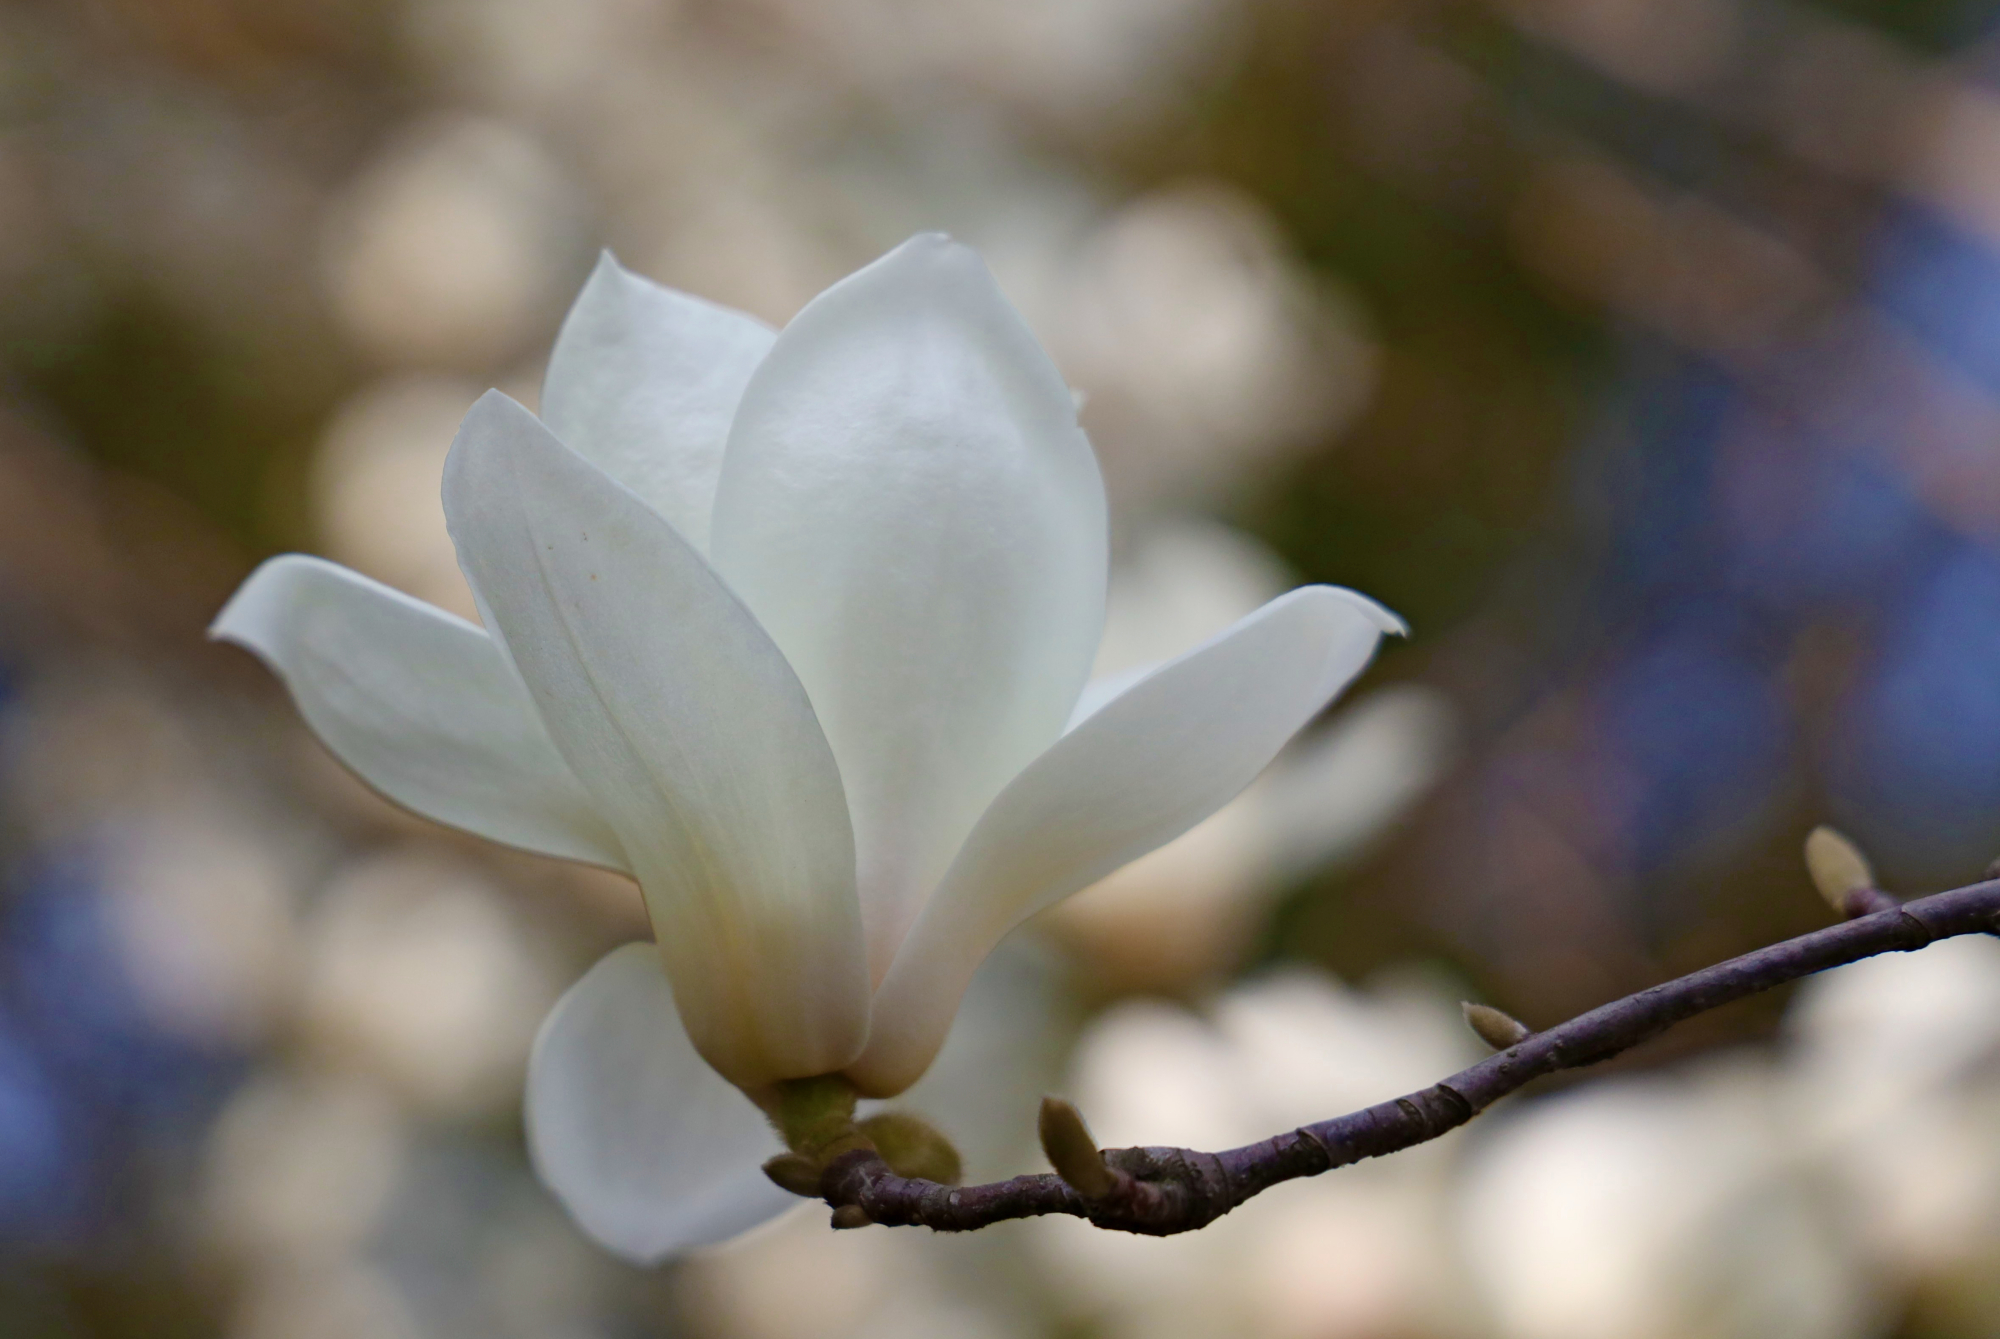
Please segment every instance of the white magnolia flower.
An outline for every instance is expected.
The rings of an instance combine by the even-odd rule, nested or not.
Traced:
[[[773,1138],[741,1094],[786,1079],[842,1072],[867,1096],[896,1095],[926,1071],[979,961],[1020,921],[1189,828],[1241,790],[1365,663],[1396,618],[1353,592],[1310,586],[1278,598],[1208,642],[1079,709],[1103,624],[1106,542],[1103,488],[1068,387],[970,249],[927,234],[831,287],[781,331],[601,263],[566,320],[549,365],[540,418],[492,391],[467,414],[444,469],[443,506],[484,630],[316,558],[281,556],[253,573],[213,628],[269,661],[328,747],[388,797],[431,818],[503,843],[630,872],[642,889],[659,948],[621,947],[572,987],[545,1024],[531,1060],[527,1112],[538,1169],[588,1230],[622,1253],[648,1259],[739,1232],[787,1202],[757,1170]]]

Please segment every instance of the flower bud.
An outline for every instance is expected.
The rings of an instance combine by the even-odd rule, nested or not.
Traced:
[[[1077,1109],[1071,1103],[1046,1095],[1042,1101],[1038,1123],[1040,1139],[1045,1155],[1060,1177],[1087,1199],[1102,1198],[1114,1188],[1116,1181]]]
[[[770,1180],[781,1188],[793,1194],[808,1198],[818,1198],[820,1193],[821,1168],[809,1158],[790,1152],[775,1155],[762,1165],[762,1169]]]
[[[870,1141],[893,1172],[900,1176],[950,1185],[958,1184],[962,1178],[962,1161],[958,1152],[946,1137],[921,1119],[906,1112],[890,1111],[877,1114],[859,1122],[858,1128]]]
[[[1532,1035],[1532,1031],[1523,1023],[1502,1011],[1487,1005],[1464,1001],[1461,1006],[1467,1023],[1478,1036],[1496,1050],[1504,1050],[1517,1044]]]
[[[1853,893],[1871,891],[1875,886],[1875,876],[1866,858],[1852,841],[1831,827],[1821,825],[1812,830],[1805,841],[1804,854],[1807,868],[1817,891],[1836,912],[1844,916],[1854,914],[1849,901]]]

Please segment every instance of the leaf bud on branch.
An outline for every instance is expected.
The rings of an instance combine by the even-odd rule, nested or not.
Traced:
[[[1496,1050],[1505,1050],[1518,1044],[1532,1035],[1532,1030],[1518,1020],[1500,1010],[1484,1004],[1465,1002],[1461,1006],[1467,1023],[1479,1037]]]

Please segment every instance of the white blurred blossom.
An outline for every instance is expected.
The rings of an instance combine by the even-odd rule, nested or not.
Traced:
[[[1452,1315],[1453,1274],[1443,1242],[1455,1135],[1446,1141],[1277,1188],[1199,1232],[1158,1240],[1105,1232],[1068,1220],[1048,1220],[1034,1244],[1072,1313],[1106,1335],[1160,1337],[1230,1334],[1331,1338],[1432,1333]],[[1424,1087],[1474,1059],[1476,1048],[1451,999],[1425,980],[1384,982],[1364,993],[1302,968],[1241,985],[1220,997],[1204,1015],[1152,1001],[1118,1004],[1092,1023],[1079,1044],[1069,1090],[1106,1146],[1168,1144],[1220,1150]]]
[[[265,1040],[288,1006],[298,964],[295,871],[282,842],[286,831],[253,830],[249,816],[213,798],[207,803],[179,804],[130,815],[108,832],[104,881],[111,934],[141,1005],[166,1029],[202,1043],[244,1046]]]
[[[280,1264],[343,1259],[372,1235],[392,1197],[408,1156],[408,1120],[388,1094],[364,1080],[315,1071],[267,1074],[236,1092],[211,1131],[204,1171],[204,1211],[211,1238],[235,1259]]]
[[[578,224],[571,192],[554,160],[528,135],[500,121],[457,115],[421,121],[406,127],[351,184],[329,216],[324,243],[324,269],[335,311],[364,350],[380,358],[449,367],[480,367],[512,354],[560,309],[561,294],[580,258]]]
[[[1179,499],[1224,495],[1289,450],[1321,443],[1365,402],[1374,380],[1374,353],[1350,304],[1292,257],[1275,221],[1261,204],[1223,183],[1193,181],[1138,197],[1107,218],[1064,265],[1059,314],[1052,324],[1054,349],[1067,374],[1087,394],[1085,420],[1104,455],[1107,478],[1122,510],[1140,511]]]
[[[325,431],[313,463],[311,500],[317,534],[331,556],[348,567],[466,619],[477,617],[472,597],[458,568],[435,484],[466,405],[480,390],[469,378],[438,374],[399,376],[364,388],[341,404]]]
[[[355,1258],[342,1258],[283,1266],[255,1276],[239,1295],[227,1332],[227,1339],[348,1339],[365,1334],[370,1339],[429,1339],[430,1332],[422,1325],[389,1271]]]
[[[1520,1339],[1676,1339],[1693,1333],[1723,1339],[1849,1339],[1874,1333],[1880,1305],[1842,1235],[1821,1211],[1811,1167],[1795,1156],[1799,1140],[1774,1072],[1756,1056],[1724,1056],[1662,1075],[1597,1081],[1496,1115],[1470,1153],[1458,1224],[1464,1258],[1502,1335]]]
[[[340,1062],[374,1075],[420,1107],[441,1114],[471,1114],[516,1091],[528,1045],[560,988],[551,963],[536,952],[519,919],[488,880],[459,862],[423,850],[390,851],[358,859],[336,873],[321,893],[306,925],[301,1020],[312,1040]]]
[[[1212,74],[1231,51],[1240,15],[1217,0],[1021,0],[1000,6],[975,0],[737,0],[744,10],[763,11],[801,49],[838,63],[851,79],[866,86],[920,98],[929,92],[974,90],[1017,110],[1102,127],[1133,124],[1159,111],[1164,100]]]
[[[584,90],[611,66],[670,27],[677,4],[670,0],[514,0],[419,0],[406,6],[402,34],[414,57],[435,69],[438,80],[454,91],[511,107],[548,108]]]
[[[2000,1244],[2000,941],[1967,935],[1909,954],[1886,954],[1815,977],[1802,986],[1787,1020],[1792,1042],[1785,1068],[1800,1134],[1832,1185],[1841,1220],[1890,1277],[1905,1285],[1959,1266],[1985,1267]]]

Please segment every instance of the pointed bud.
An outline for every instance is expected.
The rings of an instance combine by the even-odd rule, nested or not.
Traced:
[[[956,1149],[945,1136],[919,1118],[906,1112],[892,1111],[879,1113],[860,1122],[858,1128],[872,1143],[893,1172],[900,1176],[950,1185],[957,1185],[962,1177],[962,1161]]]
[[[781,1153],[769,1159],[761,1167],[768,1178],[781,1188],[793,1194],[808,1198],[818,1198],[820,1193],[821,1169],[810,1159],[794,1153]]]
[[[1822,825],[1814,829],[1807,837],[1804,848],[1805,862],[1817,891],[1835,911],[1844,916],[1853,914],[1850,898],[1853,893],[1872,891],[1875,886],[1875,876],[1866,858],[1850,839],[1830,827]]]
[[[831,1219],[831,1227],[838,1230],[848,1230],[868,1226],[872,1221],[864,1209],[854,1204],[844,1204],[834,1210]]]
[[[1050,1163],[1063,1180],[1087,1199],[1100,1198],[1109,1194],[1117,1183],[1077,1109],[1071,1103],[1046,1095],[1041,1102],[1038,1125],[1041,1144]]]
[[[1526,1025],[1502,1011],[1487,1005],[1464,1001],[1461,1007],[1467,1023],[1479,1037],[1496,1050],[1505,1050],[1528,1038],[1533,1033]]]

